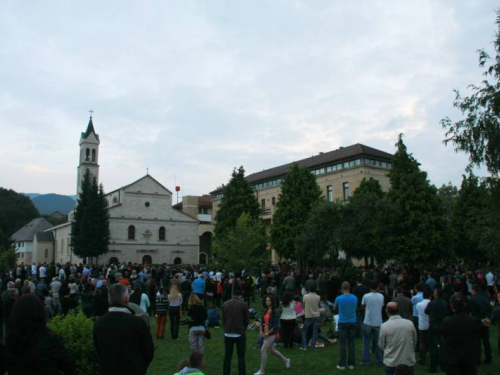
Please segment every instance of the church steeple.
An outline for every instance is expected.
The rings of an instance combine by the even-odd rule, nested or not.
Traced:
[[[95,131],[92,119],[92,115],[93,111],[91,110],[91,114],[86,131],[81,133],[81,136],[79,144],[80,148],[80,156],[78,168],[77,183],[77,193],[79,197],[81,190],[81,183],[87,169],[91,172],[91,174],[98,182],[99,166],[98,161],[100,140],[98,135]]]

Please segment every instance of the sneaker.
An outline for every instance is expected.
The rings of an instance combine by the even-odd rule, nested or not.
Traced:
[[[265,373],[260,370],[255,373],[253,374],[256,375],[265,375]]]
[[[349,365],[348,367],[350,370],[354,370],[354,366],[353,365]]]
[[[305,347],[301,347],[298,349],[306,351],[308,349]]]
[[[337,369],[341,370],[345,370],[347,368],[344,366],[337,365]]]
[[[288,370],[291,366],[291,359],[286,359],[285,364],[285,366]]]

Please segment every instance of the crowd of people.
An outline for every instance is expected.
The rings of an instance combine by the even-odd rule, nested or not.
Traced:
[[[265,375],[269,353],[278,358],[285,368],[292,368],[292,358],[286,357],[276,344],[282,344],[289,355],[295,345],[306,351],[326,345],[340,344],[340,360],[335,368],[340,371],[358,366],[383,366],[387,374],[413,374],[417,362],[430,372],[445,371],[449,374],[475,374],[478,365],[492,363],[489,326],[500,321],[499,278],[490,270],[467,270],[456,267],[443,267],[427,272],[390,265],[352,268],[346,274],[330,268],[313,268],[301,276],[293,263],[277,264],[254,275],[248,271],[211,270],[202,265],[165,265],[113,264],[104,266],[43,264],[21,265],[1,275],[1,312],[5,363],[1,363],[0,373],[18,374],[37,373],[37,369],[47,369],[46,373],[72,373],[75,369],[75,361],[58,336],[47,328],[47,324],[54,316],[81,308],[85,316],[95,318],[93,340],[99,359],[99,372],[103,374],[128,373],[145,374],[154,356],[154,336],[158,340],[165,340],[166,325],[170,324],[170,340],[179,340],[179,325],[187,324],[190,350],[190,358],[180,364],[179,374],[202,373],[206,341],[209,337],[210,315],[221,313],[225,351],[222,370],[223,375],[231,374],[231,359],[236,345],[239,375],[246,374],[246,331],[258,326],[259,338],[255,345],[260,351],[260,367],[254,375]],[[355,360],[355,340],[362,339],[362,358],[358,364]],[[253,307],[260,296],[263,314],[258,315]],[[332,330],[326,333],[322,330],[328,320],[332,321]],[[149,323],[154,316],[157,320],[153,336]]]

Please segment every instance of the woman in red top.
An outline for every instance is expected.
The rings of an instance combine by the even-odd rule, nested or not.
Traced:
[[[269,352],[280,359],[281,359],[286,368],[290,368],[291,361],[285,357],[278,351],[274,347],[276,336],[279,330],[279,315],[276,310],[277,304],[276,298],[272,295],[268,295],[265,302],[266,306],[263,316],[263,323],[260,330],[260,334],[263,339],[263,344],[261,350],[261,362],[260,369],[253,375],[264,375],[267,361],[267,353]]]

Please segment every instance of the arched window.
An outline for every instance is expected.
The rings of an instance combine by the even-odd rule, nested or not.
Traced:
[[[94,149],[92,149],[92,162],[96,162],[96,150]]]
[[[90,150],[87,148],[85,152],[85,161],[89,161],[90,159]]]
[[[179,265],[177,264],[182,264],[182,259],[180,257],[176,257],[174,260],[174,264]]]
[[[135,240],[135,227],[132,225],[131,224],[128,228],[128,239],[131,240]]]
[[[148,265],[152,264],[152,259],[150,255],[147,255],[143,256],[142,262],[144,265]]]
[[[200,253],[199,258],[199,263],[202,264],[206,264],[207,262],[207,254],[205,253]]]
[[[111,257],[109,260],[109,264],[118,264],[118,259],[115,257]]]
[[[159,229],[159,239],[160,241],[164,241],[166,236],[165,226],[164,228],[162,225]]]

